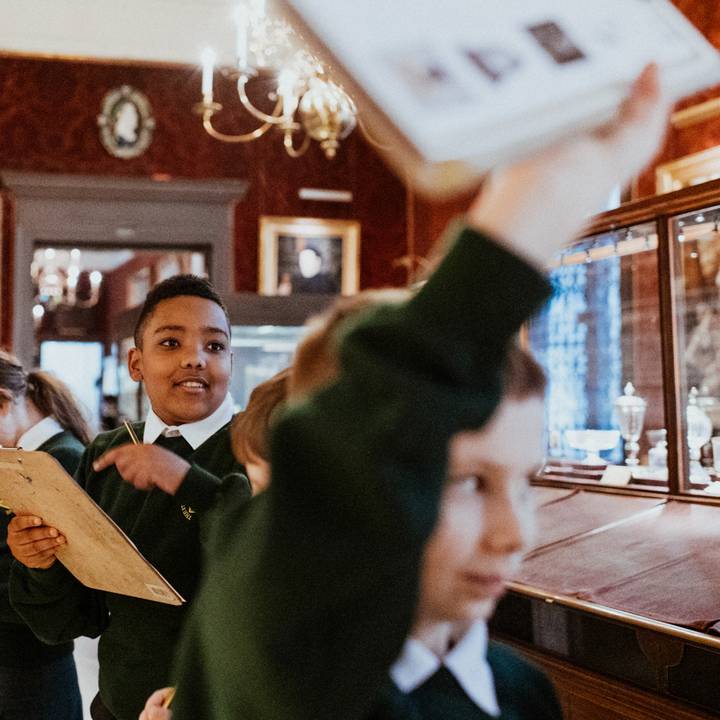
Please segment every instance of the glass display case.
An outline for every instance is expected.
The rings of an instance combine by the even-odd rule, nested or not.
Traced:
[[[689,458],[686,482],[691,489],[700,489],[709,494],[720,495],[720,427],[720,206],[710,206],[677,215],[671,219],[670,234],[676,249],[675,262],[675,294],[679,364],[679,391],[686,427],[687,450]]]
[[[549,270],[554,290],[551,300],[527,328],[526,340],[548,375],[546,396],[546,463],[538,478],[540,483],[609,486],[707,498],[720,495],[720,182],[714,182],[626,205],[593,218],[587,235],[564,248]]]
[[[569,707],[591,708],[591,716],[651,720],[720,717],[720,690],[716,680],[720,667],[720,567],[715,559],[720,549],[720,184],[719,180],[654,198],[633,202],[591,219],[586,235],[564,248],[549,270],[555,293],[542,311],[527,327],[524,339],[547,371],[545,434],[546,460],[530,493],[537,512],[537,534],[493,620],[491,631],[525,648],[554,675]]]
[[[305,326],[286,326],[280,325],[242,326],[232,325],[232,334],[233,366],[230,390],[238,411],[244,408],[254,387],[290,365],[295,348],[306,330]]]
[[[601,482],[609,466],[625,465],[627,482],[667,488],[667,459],[662,450],[666,447],[659,295],[658,235],[656,222],[648,222],[591,235],[564,249],[549,273],[554,289],[552,298],[527,329],[531,349],[545,369],[548,380],[545,406],[546,476]]]

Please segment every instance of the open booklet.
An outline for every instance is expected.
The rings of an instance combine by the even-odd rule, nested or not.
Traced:
[[[44,452],[13,449],[0,449],[0,504],[16,513],[34,514],[42,518],[45,524],[57,528],[66,538],[67,544],[58,549],[57,557],[80,582],[92,588],[173,605],[181,605],[185,600],[142,555],[126,535],[72,478],[53,457]]]
[[[447,195],[462,188],[489,168],[544,146],[566,135],[598,125],[612,117],[632,81],[650,60],[660,64],[662,81],[673,100],[720,81],[720,55],[668,0],[361,0],[275,0],[277,5],[305,40],[329,65],[333,74],[358,103],[361,119],[393,167],[409,174],[421,191]]]

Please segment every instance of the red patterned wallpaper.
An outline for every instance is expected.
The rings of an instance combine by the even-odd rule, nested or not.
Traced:
[[[236,212],[235,266],[236,290],[255,291],[257,282],[257,230],[259,214],[319,216],[358,219],[362,227],[361,286],[366,287],[403,283],[404,273],[391,265],[393,259],[405,254],[405,189],[356,132],[343,142],[336,159],[328,162],[315,146],[302,159],[294,160],[286,156],[279,137],[267,137],[246,145],[228,145],[209,138],[191,110],[199,97],[200,74],[192,68],[129,66],[0,56],[0,169],[66,173],[147,176],[157,174],[189,178],[238,177],[250,180],[250,190]],[[157,123],[154,139],[144,156],[124,161],[109,156],[100,143],[96,120],[105,92],[126,83],[148,95]],[[347,205],[300,201],[297,194],[300,186],[352,190],[354,201]],[[250,130],[242,115],[224,117],[222,129]],[[227,91],[216,80],[216,91],[230,109],[235,104]],[[424,252],[429,244],[425,232],[419,227],[417,245]]]

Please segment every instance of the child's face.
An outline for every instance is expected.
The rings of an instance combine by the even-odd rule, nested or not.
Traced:
[[[480,431],[460,433],[452,438],[449,450],[449,477],[443,493],[438,523],[424,554],[418,622],[472,621],[490,617],[507,581],[512,578],[534,533],[533,512],[528,483],[542,460],[542,438],[543,406],[540,397],[523,400],[504,400],[488,425]]]
[[[168,425],[177,425],[201,420],[213,413],[221,404],[227,394],[231,371],[230,332],[225,314],[217,304],[208,299],[192,296],[178,296],[159,303],[145,325],[142,337],[142,349],[132,348],[128,360],[131,377],[137,381],[142,380],[155,413]]]

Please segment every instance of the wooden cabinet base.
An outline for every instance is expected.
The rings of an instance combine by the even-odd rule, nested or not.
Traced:
[[[565,720],[710,720],[719,716],[638,689],[628,684],[606,678],[522,645],[515,645],[516,649],[544,670],[554,683],[563,708]]]

